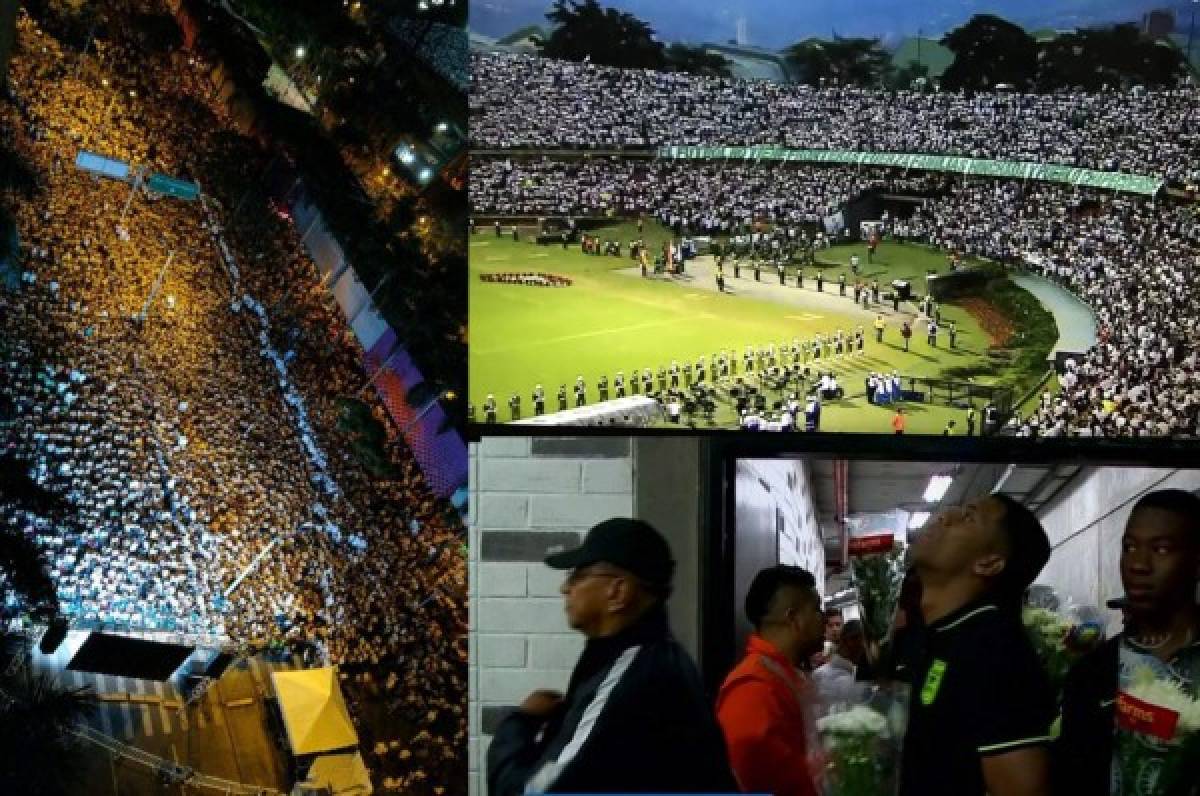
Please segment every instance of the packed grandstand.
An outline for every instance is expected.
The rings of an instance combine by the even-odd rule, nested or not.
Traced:
[[[892,92],[840,87],[828,88],[602,67],[515,54],[473,53],[471,94],[472,210],[475,217],[648,217],[693,234],[730,235],[747,223],[787,224],[819,221],[868,189],[884,189],[921,198],[911,217],[892,217],[882,230],[885,238],[915,241],[1028,269],[1056,281],[1082,299],[1095,314],[1099,342],[1089,350],[1059,359],[1058,390],[1031,407],[1014,427],[1039,436],[1178,436],[1195,434],[1200,410],[1200,381],[1195,342],[1200,300],[1193,286],[1200,261],[1200,232],[1195,205],[1184,198],[1200,179],[1200,92],[1192,85],[1171,90],[1049,94]],[[727,147],[769,145],[791,149],[930,154],[1061,165],[1161,179],[1157,191],[1124,192],[1060,182],[987,178],[913,169],[664,157],[663,146]]]

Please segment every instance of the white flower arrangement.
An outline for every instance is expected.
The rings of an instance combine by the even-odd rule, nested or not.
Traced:
[[[890,737],[887,719],[878,712],[868,707],[860,705],[845,711],[833,713],[827,716],[817,720],[818,731],[825,733],[855,735],[868,735],[880,738],[886,738]]]

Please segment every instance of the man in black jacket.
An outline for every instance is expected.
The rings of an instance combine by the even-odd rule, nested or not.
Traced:
[[[1064,686],[1061,731],[1054,750],[1055,776],[1060,793],[1077,793],[1083,796],[1151,792],[1168,796],[1193,796],[1200,793],[1200,760],[1192,760],[1190,771],[1164,764],[1170,750],[1154,736],[1154,727],[1138,726],[1138,710],[1128,710],[1122,718],[1117,708],[1130,702],[1120,694],[1122,681],[1128,681],[1136,669],[1147,669],[1177,684],[1193,699],[1200,698],[1200,611],[1195,600],[1200,573],[1200,498],[1188,491],[1169,489],[1148,493],[1134,505],[1121,540],[1120,573],[1126,595],[1121,604],[1128,618],[1125,630],[1079,661],[1069,673]],[[1145,766],[1138,772],[1114,759],[1114,739],[1123,733],[1137,740]]]
[[[638,520],[619,518],[605,521],[590,529],[581,547],[547,557],[548,566],[570,571],[562,587],[568,623],[589,639],[571,677],[565,697],[551,691],[537,691],[499,724],[488,751],[488,796],[515,796],[522,793],[571,792],[738,792],[730,767],[723,738],[693,661],[669,633],[665,605],[674,568],[667,543],[653,527]]]

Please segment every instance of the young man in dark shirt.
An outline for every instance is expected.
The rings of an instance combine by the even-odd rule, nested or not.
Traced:
[[[1040,523],[1028,509],[1003,495],[990,495],[947,510],[930,522],[914,543],[913,562],[922,584],[921,613],[927,627],[911,672],[913,693],[902,767],[901,796],[1047,796],[1050,792],[1050,729],[1054,712],[1053,695],[1047,678],[1020,621],[1022,596],[1049,558],[1050,545]]]
[[[1171,721],[1173,711],[1164,711],[1124,692],[1138,673],[1175,684],[1192,700],[1200,699],[1200,611],[1195,600],[1200,574],[1200,497],[1184,490],[1170,489],[1148,493],[1135,504],[1124,529],[1119,565],[1125,596],[1122,604],[1128,618],[1125,630],[1079,661],[1070,671],[1064,685],[1061,730],[1054,749],[1054,776],[1059,793],[1185,796],[1200,794],[1200,756],[1174,747],[1158,721]],[[1135,756],[1126,754],[1127,749],[1137,749]]]

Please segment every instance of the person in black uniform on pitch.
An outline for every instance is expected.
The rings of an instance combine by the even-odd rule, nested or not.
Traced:
[[[512,242],[519,242],[518,225],[514,224],[511,231],[512,237]]]
[[[494,394],[489,393],[486,398],[484,404],[485,423],[494,423],[498,422],[497,415],[497,403]]]
[[[894,312],[899,312],[899,302],[900,300],[899,291],[894,289],[892,295],[892,303]]]
[[[535,416],[542,416],[545,412],[545,392],[543,386],[537,383],[531,397],[535,412]]]
[[[616,398],[622,398],[626,397],[625,377],[624,376],[623,371],[618,371],[614,378],[614,385]]]
[[[567,396],[567,389],[565,384],[561,384],[557,394],[558,404],[558,411],[566,411],[568,407]]]
[[[818,292],[823,292],[824,279],[822,271],[818,271],[816,279]]]
[[[575,406],[580,408],[586,404],[586,387],[582,375],[579,375],[574,386]]]
[[[502,234],[500,221],[497,219],[494,223],[495,237],[499,238]]]
[[[967,411],[966,420],[967,429],[966,434],[968,436],[974,436],[976,423],[976,412],[974,407],[969,407]]]
[[[844,298],[846,294],[847,281],[844,273],[839,275],[838,281],[839,289],[839,295]]]
[[[956,347],[957,335],[958,332],[956,322],[952,321],[948,325],[949,346],[952,350]]]
[[[721,730],[695,664],[670,633],[666,608],[675,566],[665,539],[651,526],[639,520],[619,518],[604,521],[588,531],[581,547],[546,557],[549,567],[569,571],[561,588],[568,624],[588,639],[571,674],[566,693],[536,690],[498,724],[487,754],[487,785],[490,796],[518,796],[529,793],[606,792],[610,793],[739,792]]]
[[[878,280],[873,280],[871,286],[872,302],[878,304],[880,301],[880,286]]]
[[[1004,495],[989,495],[943,511],[926,526],[913,545],[913,564],[922,585],[921,612],[926,628],[911,672],[912,698],[901,766],[901,796],[1042,796],[1050,794],[1050,729],[1055,711],[1053,690],[1020,620],[1024,593],[1050,557],[1050,544],[1037,518],[1025,507]]]
[[[601,375],[598,381],[597,386],[599,397],[599,401],[603,402],[609,400],[609,385],[606,375]]]
[[[521,400],[519,394],[515,392],[510,397],[508,403],[510,411],[510,418],[513,422],[521,419]]]
[[[753,263],[755,280],[757,282],[761,281],[761,262],[756,258]]]
[[[777,267],[779,282],[780,286],[785,286],[785,265],[782,259],[777,263]]]
[[[643,372],[642,378],[643,386],[643,394],[648,396],[653,391],[653,375],[649,368],[646,368]]]

